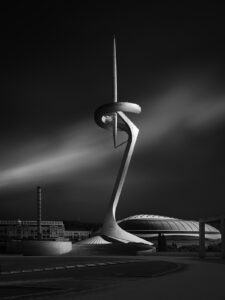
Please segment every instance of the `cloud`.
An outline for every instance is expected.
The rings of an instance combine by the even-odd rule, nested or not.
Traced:
[[[109,139],[105,139],[103,135],[99,134],[97,130],[92,129],[95,124],[88,122],[82,122],[81,124],[77,124],[74,128],[69,128],[61,132],[55,133],[55,136],[50,136],[43,140],[42,139],[20,145],[18,150],[14,144],[14,151],[9,153],[9,157],[14,155],[14,165],[10,166],[10,157],[8,160],[8,168],[6,163],[5,169],[0,171],[0,188],[11,186],[15,186],[23,184],[27,184],[33,182],[37,183],[40,182],[56,181],[61,179],[72,172],[77,173],[94,167],[103,163],[105,159],[110,153],[110,147],[106,147],[109,143]],[[16,159],[17,153],[18,151],[20,153]]]
[[[196,132],[200,133],[204,131],[216,129],[219,125],[224,123],[225,119],[225,92],[221,92],[219,95],[211,88],[207,86],[207,82],[203,83],[196,82],[194,85],[192,81],[186,82],[178,86],[174,83],[172,87],[154,99],[148,98],[143,99],[143,112],[140,124],[140,133],[141,135],[139,145],[145,148],[157,145],[159,143],[168,142],[167,138],[173,137],[178,138],[182,137],[182,142],[188,134]]]
[[[41,182],[56,182],[64,179],[71,174],[78,174],[79,177],[82,172],[84,177],[87,172],[92,171],[104,164],[104,168],[112,164],[114,152],[113,150],[111,136],[108,132],[100,129],[92,122],[88,121],[84,121],[54,134],[46,133],[44,138],[11,145],[12,150],[7,153],[7,158],[0,162],[3,167],[0,171],[0,189],[11,186],[26,185],[30,183],[38,184]],[[136,117],[137,122],[140,129],[140,135],[136,151],[147,150],[166,143],[171,139],[175,139],[184,143],[187,136],[191,133],[196,132],[200,132],[213,129],[225,120],[225,93],[216,93],[214,88],[207,85],[207,81],[202,80],[198,81],[189,80],[179,81],[178,85],[175,80],[166,90],[154,97],[150,96],[140,100],[143,110],[141,115]],[[122,149],[117,151],[120,155],[123,148]],[[135,117],[131,115],[131,120]],[[107,170],[105,175],[107,178]]]

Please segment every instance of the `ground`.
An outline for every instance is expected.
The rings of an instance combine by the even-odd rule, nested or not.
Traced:
[[[170,299],[180,299],[184,300],[188,299],[225,299],[225,286],[224,282],[225,274],[225,261],[217,258],[202,260],[195,258],[157,256],[139,257],[68,257],[14,257],[10,256],[6,257],[0,257],[1,266],[0,299],[29,299],[33,298],[42,299],[81,299],[85,300],[92,299],[142,299],[145,297],[155,300]]]

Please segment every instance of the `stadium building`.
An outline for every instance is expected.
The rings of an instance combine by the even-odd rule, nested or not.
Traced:
[[[120,227],[129,232],[149,241],[153,242],[156,246],[158,250],[166,250],[166,248],[178,248],[194,246],[198,246],[199,242],[199,223],[196,221],[184,220],[162,216],[154,215],[150,215],[144,214],[142,215],[135,215],[121,220],[117,223],[121,226]],[[206,246],[214,244],[219,243],[221,239],[221,235],[219,230],[210,225],[206,224],[205,227],[205,234]]]

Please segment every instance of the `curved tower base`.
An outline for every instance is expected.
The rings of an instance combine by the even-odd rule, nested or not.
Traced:
[[[111,240],[108,236],[97,235],[77,243],[73,244],[72,249],[73,250],[68,253],[64,255],[69,256],[103,256],[112,255],[110,256],[119,255],[136,255],[142,251],[146,251],[146,250],[150,251],[155,252],[155,247],[152,246],[152,243],[149,243],[146,241],[137,237],[138,240],[134,242],[128,242],[126,243],[115,240]],[[137,236],[132,235],[135,237]]]

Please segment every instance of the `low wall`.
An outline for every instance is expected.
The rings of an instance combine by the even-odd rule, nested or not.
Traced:
[[[44,241],[23,241],[22,244],[22,254],[25,256],[55,256],[64,254],[70,252],[72,249],[72,243],[69,241],[46,241],[42,240]]]

